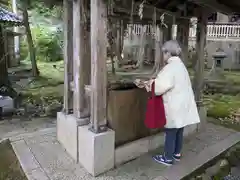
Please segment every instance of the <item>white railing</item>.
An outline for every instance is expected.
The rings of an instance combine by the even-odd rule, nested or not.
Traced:
[[[238,24],[208,24],[207,29],[207,37],[210,38],[239,38],[240,36],[240,25]],[[196,27],[192,27],[190,28],[189,37],[191,38],[195,38],[196,36]]]
[[[240,24],[208,24],[207,29],[207,38],[219,39],[236,38],[240,38]],[[150,35],[154,36],[155,34],[153,30],[152,25],[146,25],[145,28],[141,25],[136,24],[134,25],[133,26],[133,34],[139,36],[145,31],[147,32],[145,32],[147,36]],[[189,38],[195,38],[196,36],[196,26],[194,26],[190,28],[189,34]],[[127,33],[129,34],[131,31],[131,25],[129,25],[128,28]]]
[[[142,33],[146,33],[146,35],[153,35],[153,30],[152,25],[147,25],[143,26],[138,24],[133,24],[135,25],[128,25],[128,33],[132,32],[130,31],[132,30],[135,36],[136,35],[141,35]]]

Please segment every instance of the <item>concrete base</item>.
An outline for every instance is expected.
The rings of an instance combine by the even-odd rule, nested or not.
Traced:
[[[116,148],[115,153],[115,166],[118,166],[124,163],[134,159],[142,155],[158,148],[164,145],[164,133],[159,133],[159,134],[140,139]],[[195,124],[193,125],[192,125],[185,127],[184,131],[184,135],[185,137],[197,132],[197,125]]]
[[[88,125],[83,126],[83,124],[88,122],[88,120],[80,120],[76,118],[72,115],[65,115],[64,113],[60,112],[57,119],[57,137],[59,141],[70,155],[86,169],[91,175],[96,176],[124,163],[134,159],[159,147],[164,145],[164,133],[160,133],[156,135],[146,137],[120,146],[115,149],[115,132],[109,128],[107,132],[96,134],[90,131]],[[188,136],[197,131],[197,125],[192,125],[185,128],[184,136]]]
[[[58,112],[57,117],[57,138],[58,140],[70,155],[77,163],[78,161],[78,126],[84,125],[89,123],[89,119],[78,119],[71,114],[67,115],[62,112]]]
[[[82,165],[91,175],[96,176],[113,168],[114,166],[114,160],[115,138],[115,133],[114,131],[109,129],[106,132],[97,134],[94,133],[89,130],[89,126],[79,126],[78,129],[78,146],[79,152],[78,150],[79,161]]]

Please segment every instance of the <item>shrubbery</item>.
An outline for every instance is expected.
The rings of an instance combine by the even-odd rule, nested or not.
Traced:
[[[31,29],[34,43],[36,50],[36,57],[37,61],[54,62],[58,61],[63,60],[63,55],[61,43],[62,43],[62,30],[52,31],[43,26],[39,26]],[[27,41],[26,37],[22,37],[21,44],[20,49],[21,47],[21,59],[29,59],[28,54],[28,48]]]

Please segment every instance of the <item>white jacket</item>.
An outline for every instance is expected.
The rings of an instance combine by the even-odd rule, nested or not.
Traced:
[[[194,95],[191,84],[191,81],[187,70],[185,66],[179,57],[172,57],[168,60],[168,64],[160,71],[155,80],[155,95],[163,95],[163,99],[165,110],[167,122],[164,128],[180,128],[184,127],[188,125],[195,124],[200,122],[200,120],[195,100]]]

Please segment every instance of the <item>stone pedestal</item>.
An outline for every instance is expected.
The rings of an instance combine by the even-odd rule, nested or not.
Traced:
[[[72,114],[67,115],[62,112],[58,112],[57,117],[57,138],[58,140],[70,155],[77,163],[78,161],[78,126],[84,125],[89,123],[89,119],[79,119],[77,118]]]
[[[112,130],[108,129],[106,132],[97,134],[94,133],[89,130],[89,126],[79,126],[78,129],[78,150],[79,162],[91,175],[96,176],[113,168],[114,168],[114,162],[115,142],[115,132]]]

